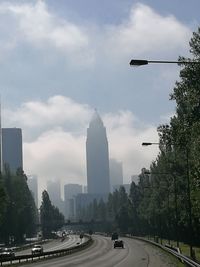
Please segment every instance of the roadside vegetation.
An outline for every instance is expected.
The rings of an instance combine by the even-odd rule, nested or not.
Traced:
[[[31,237],[35,236],[41,227],[42,233],[42,238],[47,238],[52,237],[52,232],[57,230],[64,225],[64,216],[60,212],[57,207],[51,204],[47,191],[42,192],[42,203],[39,212],[36,206],[31,192],[28,187],[27,182],[27,177],[21,169],[17,170],[16,174],[11,173],[8,166],[5,169],[4,173],[0,175],[0,244],[10,245],[12,246],[24,243],[27,237]],[[40,220],[38,219],[40,214]]]
[[[38,220],[37,211],[32,195],[28,187],[27,182],[27,178],[23,171],[20,169],[14,174],[12,174],[7,166],[4,173],[0,175],[0,243],[5,243],[6,245],[13,244],[19,244],[24,242],[26,236],[32,236],[36,231],[36,225]]]
[[[200,64],[191,63],[195,61],[200,62],[200,27],[193,35],[189,44],[191,56],[190,58],[179,57],[179,61],[189,61],[191,64],[184,64],[180,63],[180,79],[176,83],[169,99],[176,102],[176,112],[170,119],[169,124],[158,125],[159,145],[160,152],[157,157],[148,169],[143,168],[139,177],[138,183],[132,182],[129,194],[126,193],[123,187],[110,194],[106,203],[101,200],[98,204],[95,200],[87,209],[82,210],[82,219],[89,220],[100,220],[110,222],[110,227],[118,230],[123,233],[132,233],[133,235],[157,237],[162,239],[178,241],[187,244],[191,244],[196,247],[200,247],[200,140]],[[198,258],[199,253],[197,248],[196,255]],[[184,247],[182,251],[187,251]],[[109,227],[105,224],[108,230]]]

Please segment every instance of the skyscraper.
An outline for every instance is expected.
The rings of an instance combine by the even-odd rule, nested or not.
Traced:
[[[97,112],[95,112],[87,130],[86,150],[87,164],[87,178],[88,194],[100,194],[104,195],[109,193],[110,191],[109,165],[109,160],[108,143],[106,133],[106,129],[103,124],[102,120]]]
[[[4,171],[5,166],[9,166],[10,172],[15,173],[19,167],[20,168],[23,169],[23,162],[22,143],[22,132],[20,128],[2,128],[2,141],[1,145],[2,153],[2,168]]]
[[[78,194],[82,193],[82,186],[78,184],[68,184],[64,185],[64,194],[65,210],[65,214],[64,214],[66,218],[70,219],[74,219],[76,214],[76,207],[75,198]]]

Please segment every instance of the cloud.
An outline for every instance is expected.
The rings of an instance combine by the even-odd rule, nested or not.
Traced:
[[[72,23],[71,23],[66,20],[62,20],[55,16],[50,13],[46,5],[43,1],[38,1],[34,4],[15,4],[7,3],[0,6],[0,12],[3,13],[3,12],[12,14],[16,19],[18,23],[18,29],[21,34],[21,37],[24,35],[24,38],[37,45],[44,45],[50,43],[57,48],[72,51],[78,50],[88,45],[88,38],[81,28]]]
[[[49,11],[47,6],[44,1],[37,1],[34,3],[18,3],[13,4],[12,2],[4,3],[0,4],[0,14],[4,15],[3,21],[9,21],[9,30],[12,34],[12,38],[7,33],[7,38],[9,38],[15,46],[13,44],[13,48],[14,48],[24,43],[38,49],[47,50],[57,50],[57,53],[60,52],[66,56],[71,63],[81,58],[85,61],[92,62],[92,51],[88,48],[89,42],[89,36],[86,29],[84,29],[81,25],[77,25],[71,22],[66,19],[62,19]],[[6,46],[9,45],[5,42]]]
[[[143,148],[141,144],[144,142],[158,142],[158,137],[157,132],[155,127],[151,125],[145,125],[136,118],[133,113],[127,110],[128,111],[120,111],[115,114],[107,114],[104,116],[104,120],[107,127],[108,139],[110,140],[109,144],[110,150],[110,157],[117,159],[123,162],[124,176],[126,182],[129,181],[132,174],[139,174],[141,169],[144,167],[148,168],[152,161],[155,159],[158,152],[158,147],[154,146],[150,148]]]
[[[41,128],[54,127],[61,126],[66,128],[70,127],[70,130],[79,128],[79,129],[83,127],[87,122],[90,115],[92,111],[87,104],[82,105],[76,102],[69,98],[59,95],[51,97],[45,102],[40,101],[36,101],[26,102],[21,105],[21,107],[16,110],[5,110],[6,116],[8,118],[7,123],[8,125],[15,124],[19,124],[23,127],[34,128],[32,127]]]
[[[187,43],[191,35],[191,30],[185,25],[181,24],[173,15],[163,16],[159,15],[155,10],[148,6],[143,4],[137,4],[132,7],[129,18],[117,26],[115,25],[107,28],[107,41],[106,46],[110,48],[108,50],[110,55],[112,55],[117,58],[121,58],[131,54],[137,56],[154,53],[164,53],[162,52],[168,53],[173,51],[177,49],[180,53],[180,49],[184,50]]]
[[[66,132],[59,128],[58,128],[51,131],[47,131],[40,135],[37,139],[32,142],[24,142],[24,160],[25,168],[28,169],[29,173],[36,173],[43,179],[48,180],[60,179],[75,183],[78,182],[85,183],[85,160],[84,145],[85,141],[83,136],[74,136],[72,133]]]
[[[15,123],[22,127],[23,135],[28,136],[33,138],[24,140],[24,169],[27,174],[35,174],[39,177],[40,183],[40,187],[44,188],[46,180],[53,180],[58,179],[64,183],[75,183],[86,184],[86,150],[85,145],[87,128],[93,112],[89,106],[81,104],[63,96],[53,96],[45,102],[28,102],[21,105],[17,110],[8,111],[5,113],[5,121],[9,120],[9,114],[13,113]],[[110,157],[115,158],[123,162],[125,182],[130,182],[130,178],[132,174],[138,174],[143,166],[148,167],[151,162],[156,156],[158,148],[144,149],[140,146],[143,141],[157,141],[157,137],[156,128],[150,125],[143,125],[130,110],[121,110],[115,113],[101,114],[107,131],[109,145]],[[33,134],[33,128],[40,128],[37,134]],[[64,125],[68,125],[67,131]],[[11,127],[11,120],[8,125]]]
[[[137,4],[132,7],[128,19],[124,20],[118,25],[112,24],[102,26],[96,25],[90,23],[80,24],[71,21],[67,18],[62,18],[48,9],[48,5],[43,1],[37,1],[34,3],[15,3],[7,1],[0,4],[0,13],[2,16],[0,22],[7,25],[6,29],[0,29],[0,35],[3,40],[2,44],[5,48],[10,50],[24,43],[38,49],[42,49],[43,52],[53,50],[64,55],[71,65],[84,66],[85,68],[89,65],[93,65],[103,58],[107,57],[116,60],[132,55],[138,56],[146,54],[157,53],[170,53],[176,49],[177,51],[184,50],[187,43],[191,35],[191,30],[185,25],[180,22],[172,15],[162,16],[150,7],[143,4]]]

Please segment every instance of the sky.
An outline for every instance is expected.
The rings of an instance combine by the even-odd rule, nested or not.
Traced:
[[[110,157],[123,162],[124,183],[129,183],[132,175],[139,174],[142,167],[148,168],[158,153],[158,147],[142,147],[141,143],[146,141],[158,142],[158,137],[156,129],[161,124],[169,122],[170,116],[175,115],[175,103],[169,100],[169,95],[173,90],[175,83],[179,78],[180,66],[175,65],[157,64],[134,68],[130,67],[129,63],[132,58],[155,60],[177,60],[179,56],[189,57],[189,43],[193,32],[197,30],[200,20],[199,14],[200,6],[200,0],[175,0],[171,1],[159,0],[138,1],[132,0],[43,0],[10,0],[4,1],[0,0],[0,89],[2,105],[2,127],[22,127],[23,137],[23,148],[24,170],[27,175],[33,174],[38,176],[40,191],[45,188],[47,180],[60,180],[62,184],[73,183],[86,184],[86,156],[85,145],[87,128],[95,109],[97,109],[107,130]]]

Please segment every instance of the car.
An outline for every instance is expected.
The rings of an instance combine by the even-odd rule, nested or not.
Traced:
[[[34,245],[31,251],[32,253],[32,255],[41,254],[43,253],[43,249],[42,245],[37,245],[39,244],[35,245]]]
[[[111,237],[111,240],[117,240],[118,238],[118,233],[114,232]]]
[[[11,248],[5,248],[1,249],[0,253],[0,257],[3,258],[14,258],[15,257],[15,253],[14,252]]]
[[[124,242],[121,240],[115,240],[114,243],[114,248],[119,247],[124,248]]]

